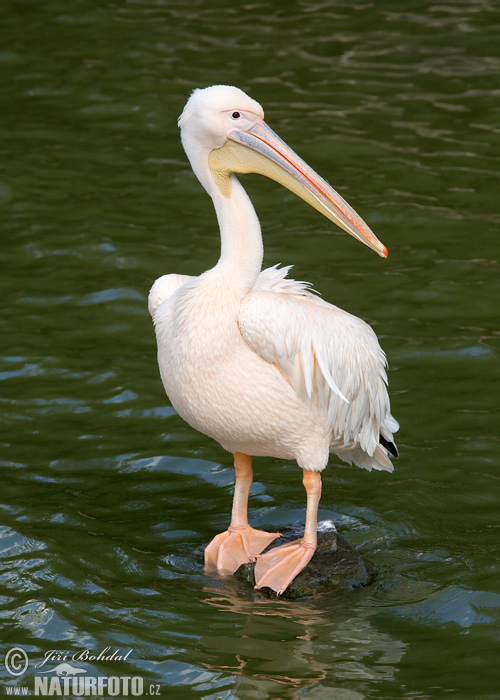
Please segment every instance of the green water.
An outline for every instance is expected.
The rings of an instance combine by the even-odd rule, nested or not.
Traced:
[[[219,2],[4,0],[0,6],[0,140],[1,448],[0,689],[33,685],[35,666],[51,649],[70,656],[82,650],[132,650],[127,661],[76,662],[91,675],[140,676],[167,697],[240,698],[499,698],[499,468],[498,464],[500,144],[500,11],[490,2],[262,2],[246,5]],[[192,88],[217,83],[237,84],[264,105],[268,123],[351,202],[390,250],[385,262],[275,184],[253,175],[244,179],[264,226],[265,264],[295,264],[294,276],[310,281],[325,298],[372,323],[389,358],[392,406],[402,426],[397,440],[401,455],[393,474],[369,473],[332,462],[325,475],[320,518],[334,520],[342,534],[380,568],[379,580],[367,589],[295,602],[266,600],[236,581],[205,577],[201,548],[229,522],[233,477],[230,454],[186,425],[167,403],[157,369],[155,340],[145,300],[153,280],[167,272],[198,274],[217,260],[219,240],[211,203],[193,176],[181,149],[176,120]],[[263,457],[257,461],[250,510],[252,524],[273,530],[303,521],[305,500],[298,466]],[[26,674],[16,679],[3,668],[4,653],[18,645],[31,658]]]

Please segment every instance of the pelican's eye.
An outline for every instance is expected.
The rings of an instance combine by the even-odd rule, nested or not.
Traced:
[[[231,116],[233,120],[234,119],[238,119],[242,116],[241,115],[238,111],[234,111]]]

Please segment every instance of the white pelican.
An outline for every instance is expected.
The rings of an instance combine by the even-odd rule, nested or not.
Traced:
[[[149,309],[154,321],[158,347],[158,361],[163,384],[174,408],[183,419],[233,453],[236,479],[231,522],[227,531],[216,536],[205,550],[205,567],[226,574],[234,572],[241,564],[257,558],[255,574],[257,588],[268,586],[280,594],[309,562],[316,548],[317,511],[321,492],[321,472],[327,464],[330,453],[367,470],[394,470],[387,453],[398,456],[392,433],[400,427],[391,415],[387,391],[386,358],[372,329],[365,322],[318,298],[304,283],[285,278],[289,268],[270,268],[261,272],[263,246],[260,225],[251,202],[234,173],[261,173],[284,185],[346,231],[385,258],[388,251],[357,213],[265,124],[262,106],[234,86],[214,86],[193,91],[179,119],[182,143],[196,176],[213,200],[221,235],[221,254],[216,266],[197,277],[172,274],[157,279],[149,294]],[[303,539],[260,553],[279,535],[252,529],[247,520],[247,503],[253,476],[251,456],[269,456],[296,461],[303,470],[303,483],[308,497]]]

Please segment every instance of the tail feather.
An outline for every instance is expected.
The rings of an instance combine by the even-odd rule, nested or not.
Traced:
[[[335,448],[330,450],[348,464],[354,464],[359,467],[371,471],[372,469],[384,471],[393,472],[394,467],[383,448],[379,444],[372,455],[370,455],[359,446],[344,448]]]

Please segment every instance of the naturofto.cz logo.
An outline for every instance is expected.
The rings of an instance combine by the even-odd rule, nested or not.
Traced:
[[[5,687],[5,695],[18,696],[33,695],[43,697],[55,696],[68,698],[77,697],[123,697],[160,696],[160,685],[155,683],[146,683],[142,677],[134,675],[100,676],[91,675],[83,662],[97,662],[102,661],[127,662],[133,650],[123,652],[119,649],[112,650],[110,646],[97,653],[85,648],[74,653],[58,650],[49,650],[43,659],[33,662],[31,669],[28,654],[22,647],[13,647],[6,652],[4,659],[4,666],[11,679]],[[25,674],[29,671],[33,672],[27,678]],[[21,681],[27,684],[20,685]]]

